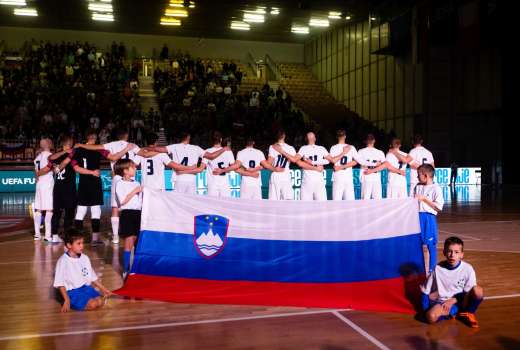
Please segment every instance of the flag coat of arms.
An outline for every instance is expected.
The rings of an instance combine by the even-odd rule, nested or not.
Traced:
[[[131,273],[122,288],[116,292],[121,295],[177,302],[198,303],[276,305],[315,307],[348,308],[383,311],[412,312],[418,285],[424,272],[417,203],[414,198],[359,201],[280,201],[228,199],[160,191],[144,190],[141,228]]]

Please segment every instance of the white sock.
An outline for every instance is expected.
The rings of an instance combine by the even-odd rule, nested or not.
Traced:
[[[119,221],[119,217],[111,217],[111,223],[113,235],[114,238],[118,237]]]
[[[34,224],[35,236],[40,236],[40,232],[41,216],[42,215],[41,212],[36,211],[33,216]]]
[[[53,214],[52,212],[47,211],[45,215],[45,220],[44,218],[45,226],[45,238],[50,240],[51,238],[51,221]]]

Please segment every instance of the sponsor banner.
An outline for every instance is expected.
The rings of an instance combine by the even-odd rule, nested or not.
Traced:
[[[444,196],[446,201],[480,201],[480,186],[471,186],[481,184],[481,168],[459,168],[456,183],[455,191],[449,189],[449,185],[451,174],[451,168],[437,168],[435,180],[443,188]],[[33,192],[35,189],[35,183],[34,172],[29,170],[24,170],[20,171],[0,171],[0,192]],[[300,199],[300,189],[303,175],[301,169],[290,169],[291,177],[294,190],[295,199]],[[240,193],[240,175],[234,172],[227,174],[233,197],[239,197]],[[196,176],[196,180],[197,190],[199,194],[205,194],[207,190],[207,184],[205,171]],[[111,175],[109,170],[102,170],[101,175],[103,187],[103,191],[110,191],[111,185]],[[326,181],[327,195],[330,200],[332,193],[332,170],[327,168],[323,175]],[[263,197],[267,198],[270,171],[261,171]],[[356,198],[360,199],[360,180],[359,182],[360,169],[353,169],[353,179]],[[165,175],[165,184],[166,190],[172,190],[174,186],[171,181],[172,170],[166,170]],[[387,171],[382,171],[382,182],[383,196],[386,196]],[[140,170],[135,178],[140,179]],[[409,183],[409,170],[406,178]]]

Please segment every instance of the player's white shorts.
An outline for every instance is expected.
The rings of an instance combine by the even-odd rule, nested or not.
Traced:
[[[381,184],[380,177],[378,177],[374,179],[369,179],[363,178],[361,182],[361,198],[364,199],[381,199],[382,197],[382,188]]]
[[[117,208],[119,207],[118,203],[116,199],[116,195],[115,191],[117,182],[121,180],[122,178],[122,177],[118,175],[114,175],[112,179],[111,188],[111,207],[113,208]]]
[[[301,200],[315,200],[322,201],[327,200],[327,196],[326,192],[325,183],[322,177],[314,179],[308,180],[310,179],[306,179],[302,182],[301,189]]]
[[[242,184],[241,183],[240,192],[240,198],[251,199],[262,199],[261,187],[260,185]]]
[[[355,195],[353,182],[353,178],[343,178],[339,177],[337,178],[333,178],[333,190],[332,192],[333,200],[355,200]]]
[[[197,192],[195,180],[184,181],[182,180],[176,180],[174,188],[175,186],[174,191],[180,193],[193,194],[197,194]]]
[[[37,183],[36,188],[34,206],[34,210],[53,210],[53,190],[54,182],[46,183]]]
[[[227,177],[225,177],[225,181],[208,181],[207,192],[208,196],[221,197],[227,198],[231,197],[231,192],[228,181],[227,182]]]
[[[387,184],[387,198],[406,198],[407,196],[407,189],[406,178],[403,176],[396,176],[391,178],[390,178]]]
[[[294,200],[294,193],[291,181],[290,179],[280,179],[282,178],[273,179],[271,174],[269,186],[269,194],[268,196],[269,200]]]

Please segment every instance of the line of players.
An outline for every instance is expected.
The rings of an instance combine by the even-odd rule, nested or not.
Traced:
[[[130,159],[141,168],[141,186],[156,190],[165,190],[164,167],[173,169],[172,181],[176,192],[196,194],[196,174],[206,169],[208,196],[231,197],[231,191],[226,174],[234,170],[241,175],[240,198],[262,199],[260,171],[265,168],[272,172],[269,183],[269,200],[292,200],[294,194],[289,169],[291,162],[303,169],[301,200],[327,200],[322,166],[332,163],[334,168],[333,179],[333,200],[355,200],[352,167],[361,166],[361,199],[381,199],[382,195],[380,172],[386,168],[389,172],[387,198],[405,198],[408,194],[405,175],[407,166],[411,167],[410,182],[410,194],[418,182],[416,168],[423,164],[435,165],[431,152],[424,148],[420,136],[414,137],[414,147],[408,155],[400,150],[400,139],[394,138],[386,155],[374,146],[376,141],[373,135],[367,135],[365,148],[358,150],[352,145],[347,144],[345,129],[337,130],[338,143],[328,151],[322,146],[317,145],[315,134],[311,132],[306,133],[307,145],[301,147],[298,152],[285,142],[285,132],[281,129],[277,134],[277,141],[269,147],[267,159],[261,151],[254,148],[254,139],[248,139],[246,148],[238,152],[236,159],[230,148],[230,142],[218,132],[212,134],[212,147],[206,150],[190,143],[190,133],[183,133],[180,143],[162,147],[157,146],[158,137],[154,134],[147,135],[146,147],[141,148],[127,141],[129,134],[125,131],[118,132],[118,140],[102,145],[97,144],[97,134],[91,130],[87,134],[86,143],[74,145],[71,137],[62,138],[62,149],[58,152],[51,154],[52,142],[47,139],[40,140],[41,151],[34,161],[37,180],[34,213],[35,239],[40,239],[41,212],[45,212],[45,241],[59,242],[58,227],[63,211],[65,228],[72,226],[73,220],[76,227],[81,228],[87,212],[90,207],[93,244],[99,243],[101,208],[103,204],[103,194],[100,173],[100,163],[103,157],[109,159],[112,171],[111,205],[112,209],[111,222],[114,243],[118,244],[119,208],[114,191],[121,177],[113,173],[115,162],[119,159]],[[79,183],[76,190],[76,173],[79,173]]]

